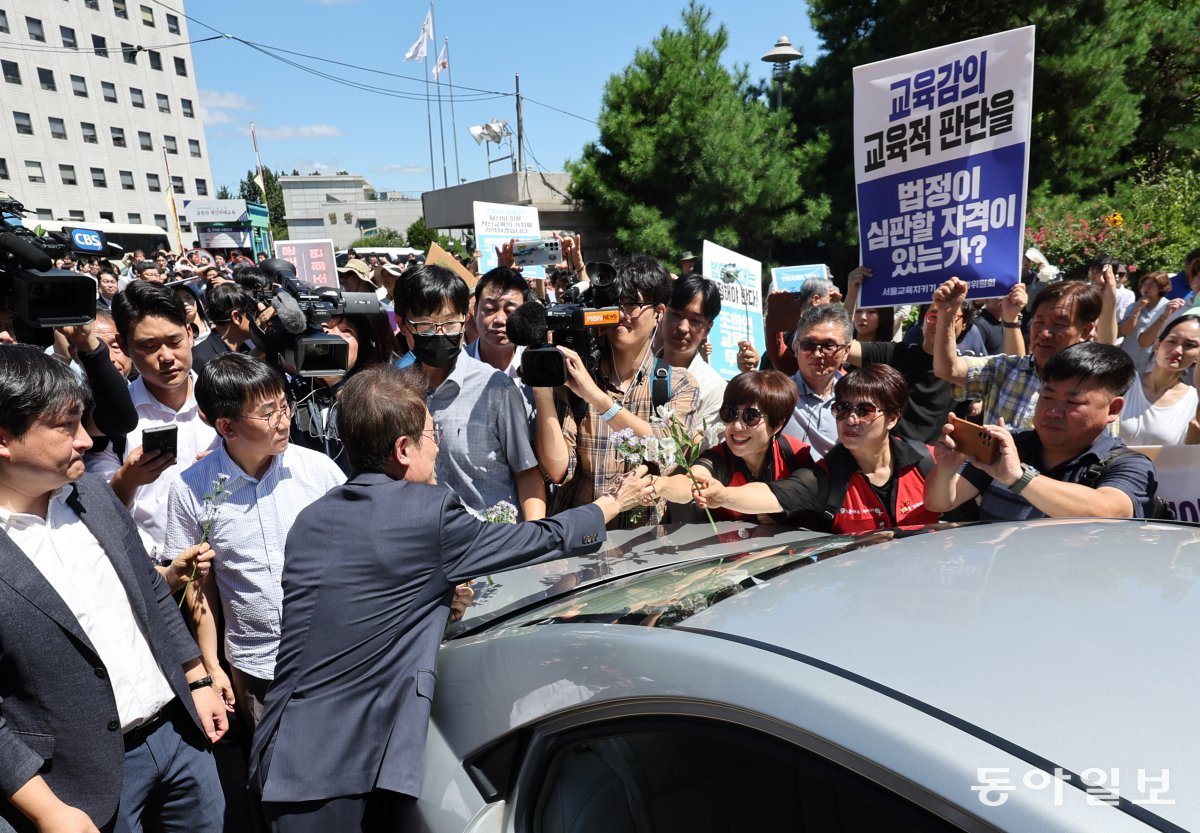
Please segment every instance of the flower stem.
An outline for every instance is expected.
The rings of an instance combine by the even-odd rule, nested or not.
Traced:
[[[709,522],[713,530],[714,534],[719,534],[715,521],[709,509],[705,506],[704,510],[707,516]],[[694,492],[698,492],[700,490],[700,486],[689,468],[686,470],[687,474],[693,485]]]
[[[179,604],[179,609],[181,609],[186,599],[188,590],[192,584],[195,578],[197,570],[197,564],[194,560],[192,569],[183,589],[183,592]]]

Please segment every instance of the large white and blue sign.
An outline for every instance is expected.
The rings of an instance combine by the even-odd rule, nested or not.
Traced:
[[[770,288],[772,292],[799,292],[805,283],[811,278],[824,279],[831,279],[830,269],[824,264],[812,264],[808,265],[777,267],[772,267],[771,272],[772,278]]]
[[[864,283],[860,306],[869,307],[928,302],[937,285],[953,276],[969,282],[971,298],[1003,297],[1020,278],[1026,204],[1034,51],[1034,27],[1030,26],[854,68],[855,163],[861,262],[873,270],[874,278]]]
[[[760,262],[734,251],[705,240],[702,246],[702,274],[716,282],[721,298],[721,311],[715,320],[708,337],[713,347],[710,366],[726,379],[731,379],[740,373],[737,363],[738,344],[743,341],[749,341],[761,355],[765,349],[762,291],[762,266]]]

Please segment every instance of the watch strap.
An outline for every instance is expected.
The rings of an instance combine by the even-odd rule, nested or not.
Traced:
[[[212,686],[214,682],[211,675],[207,675],[188,684],[189,690],[193,691]]]

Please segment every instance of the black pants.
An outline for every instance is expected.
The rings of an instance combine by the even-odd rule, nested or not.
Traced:
[[[387,791],[376,791],[365,795],[332,798],[315,801],[274,803],[264,801],[262,805],[271,833],[388,833],[398,833],[403,810],[414,798]]]

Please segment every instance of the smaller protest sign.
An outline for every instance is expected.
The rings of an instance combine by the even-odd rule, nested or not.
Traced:
[[[772,281],[770,287],[771,292],[798,292],[806,281],[812,278],[831,279],[831,272],[826,264],[813,264],[809,265],[778,267],[771,268]]]
[[[458,259],[441,247],[435,242],[431,242],[426,257],[426,264],[442,266],[455,272],[460,277],[473,289],[477,281],[476,276],[469,271]]]
[[[531,240],[541,238],[540,222],[537,209],[531,206],[522,206],[474,201],[473,205],[476,246],[481,253],[480,266],[481,274],[499,266],[497,250],[512,240]],[[545,266],[524,266],[521,273],[527,278],[545,278]]]
[[[750,341],[761,354],[765,349],[765,338],[763,329],[762,266],[760,262],[705,240],[702,249],[702,273],[717,284],[721,297],[721,310],[708,337],[713,349],[709,363],[720,375],[728,379],[740,373],[737,363],[738,342]]]
[[[296,267],[296,276],[300,281],[317,286],[338,286],[336,272],[334,243],[332,239],[317,239],[298,241],[275,241],[274,246],[274,256],[289,262]]]

